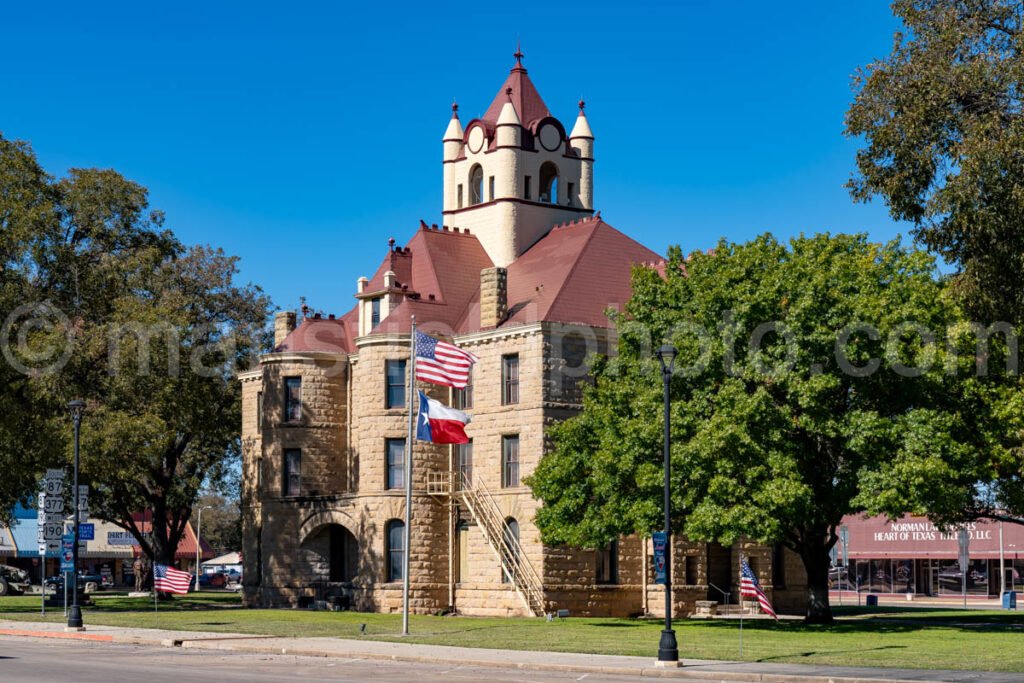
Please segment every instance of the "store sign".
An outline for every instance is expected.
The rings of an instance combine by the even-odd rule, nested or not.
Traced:
[[[957,541],[960,536],[960,530],[942,531],[929,521],[913,521],[892,521],[886,531],[877,531],[873,533],[873,540],[877,542],[890,543],[932,541]],[[980,529],[976,523],[966,524],[965,530],[969,540],[993,540],[993,531],[989,529]]]
[[[107,544],[111,546],[139,546],[139,543],[131,533],[126,531],[107,531]]]

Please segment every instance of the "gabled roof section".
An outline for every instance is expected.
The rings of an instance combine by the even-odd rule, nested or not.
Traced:
[[[375,332],[408,332],[410,328],[410,316],[416,314],[418,326],[435,326],[435,331],[460,333],[465,311],[478,296],[481,270],[494,266],[475,235],[465,231],[421,224],[420,228],[410,241],[404,251],[411,256],[408,287],[417,296],[406,298],[375,328]]]
[[[515,55],[516,63],[482,118],[494,126],[497,122],[505,103],[511,101],[523,125],[529,126],[531,122],[551,115],[549,110],[527,73],[521,62],[523,55],[518,49]]]
[[[508,317],[502,326],[543,321],[583,324],[600,327],[610,327],[610,322],[605,312],[609,308],[621,310],[630,298],[632,269],[636,265],[661,262],[662,257],[604,222],[599,215],[557,226],[508,267]]]

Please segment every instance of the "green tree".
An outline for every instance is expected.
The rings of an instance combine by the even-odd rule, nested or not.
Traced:
[[[863,138],[865,144],[856,157],[857,173],[849,185],[855,199],[865,201],[881,196],[894,219],[913,223],[915,236],[959,270],[954,283],[971,315],[984,320],[1024,321],[1024,154],[1024,117],[1020,90],[1024,75],[1024,4],[1016,0],[896,0],[891,7],[905,27],[895,37],[892,53],[860,70],[855,77],[856,96],[846,116],[846,133]]]
[[[867,509],[859,494],[861,480],[920,450],[935,454],[933,470],[947,481],[976,476],[974,452],[996,426],[980,388],[989,380],[968,373],[946,372],[949,364],[969,364],[944,348],[948,329],[961,323],[961,314],[938,279],[932,256],[897,244],[872,244],[862,236],[822,236],[794,238],[788,248],[767,235],[743,246],[722,242],[712,254],[694,254],[686,260],[673,248],[664,277],[650,268],[635,271],[633,296],[624,315],[615,318],[620,338],[617,357],[594,360],[594,385],[586,391],[583,412],[555,428],[552,448],[542,459],[529,484],[543,504],[535,518],[546,542],[596,547],[624,534],[648,535],[662,525],[662,384],[652,349],[669,339],[680,351],[672,384],[672,526],[692,539],[732,543],[741,536],[784,545],[800,557],[808,577],[807,621],[831,622],[828,598],[829,556],[842,516]],[[912,509],[915,499],[890,500],[893,511]],[[933,331],[936,343],[928,343],[920,329]]]
[[[149,209],[146,189],[111,170],[72,169],[66,178],[55,180],[41,172],[27,144],[0,142],[0,217],[19,229],[4,246],[5,258],[5,317],[23,307],[15,329],[6,330],[4,377],[14,387],[24,387],[20,416],[50,440],[40,449],[31,434],[14,432],[18,422],[0,436],[11,441],[1,454],[5,471],[18,474],[0,489],[2,508],[35,490],[34,479],[44,467],[66,465],[71,453],[67,400],[82,396],[88,405],[82,431],[82,480],[92,484],[92,511],[122,525],[137,536],[151,559],[170,563],[203,484],[215,486],[238,465],[240,386],[234,375],[267,346],[268,300],[256,286],[236,284],[237,260],[209,247],[185,247],[164,226],[163,213]],[[153,513],[153,535],[143,535],[136,515]]]

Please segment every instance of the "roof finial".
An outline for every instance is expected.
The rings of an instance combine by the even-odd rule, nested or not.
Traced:
[[[454,119],[458,119],[458,111],[459,107],[457,103],[453,97],[453,102],[451,106],[452,110],[452,118]]]
[[[512,101],[512,98],[513,88],[510,86],[506,88],[505,92],[510,102]]]
[[[579,111],[580,109],[580,114],[583,114],[586,105],[585,100],[584,100],[581,95],[581,98],[578,103]]]
[[[516,66],[521,67],[521,61],[524,56],[521,50],[521,42],[517,37],[517,46],[516,51],[513,56],[516,60]]]

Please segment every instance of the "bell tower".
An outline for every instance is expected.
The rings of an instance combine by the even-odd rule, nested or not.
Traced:
[[[483,116],[472,120],[463,129],[456,104],[443,138],[444,156],[443,216],[445,224],[468,229],[476,235],[496,266],[507,266],[549,231],[553,225],[593,214],[593,137],[581,100],[577,118],[571,134],[567,135],[563,124],[551,114],[522,65],[523,53],[517,49],[511,72]]]

